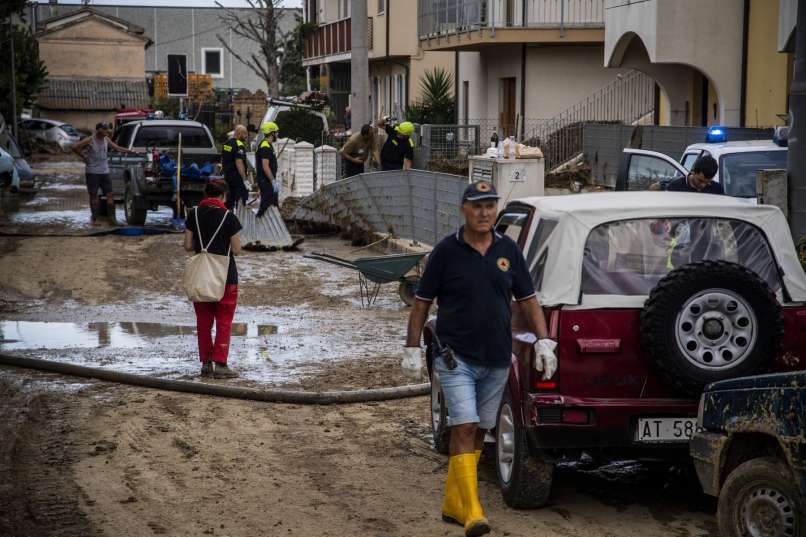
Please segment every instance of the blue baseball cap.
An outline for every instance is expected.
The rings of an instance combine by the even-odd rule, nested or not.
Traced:
[[[499,197],[493,184],[485,181],[480,181],[469,184],[465,190],[462,197],[462,205],[466,202],[472,202],[493,199],[497,200]]]

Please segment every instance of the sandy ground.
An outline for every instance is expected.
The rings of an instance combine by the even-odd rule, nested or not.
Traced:
[[[0,536],[131,536],[166,535],[437,536],[461,535],[460,528],[440,522],[439,509],[447,459],[432,450],[427,397],[382,403],[326,407],[267,404],[147,390],[8,368],[0,371]],[[0,351],[198,381],[192,310],[182,297],[179,283],[184,257],[176,234],[145,237],[0,237],[0,318],[7,333],[16,326],[16,344],[0,332]],[[243,374],[235,383],[254,386],[277,385],[320,390],[405,384],[397,365],[408,311],[400,302],[393,286],[384,287],[376,307],[362,309],[355,273],[303,258],[304,253],[316,250],[354,257],[349,244],[334,237],[308,237],[301,252],[250,253],[238,260],[242,283],[237,320],[247,328],[233,339],[233,363]],[[537,511],[515,511],[505,506],[498,491],[493,457],[485,454],[480,467],[480,493],[496,535],[593,537],[704,536],[714,534],[714,502],[703,497],[693,476],[660,465],[621,463],[599,470],[564,464],[557,471],[552,505]],[[67,186],[80,183],[73,169],[54,171],[38,169],[51,188],[29,200],[3,201],[0,232],[82,234],[89,231],[87,210]],[[78,332],[91,343],[56,345],[43,336],[66,328]],[[65,203],[74,203],[77,213],[60,223],[46,213],[60,212]],[[22,337],[19,326],[37,327],[40,336]]]

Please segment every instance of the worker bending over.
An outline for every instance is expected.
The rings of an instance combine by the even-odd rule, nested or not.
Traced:
[[[380,156],[382,169],[383,171],[392,170],[407,170],[412,168],[414,143],[411,137],[414,132],[414,125],[410,122],[406,121],[394,127],[390,125],[386,125],[387,139],[383,146]]]

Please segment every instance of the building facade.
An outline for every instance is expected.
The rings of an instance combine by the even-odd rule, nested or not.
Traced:
[[[607,0],[605,50],[605,65],[612,67],[626,67],[646,73],[656,80],[662,91],[660,122],[673,125],[712,125],[766,127],[785,124],[794,63],[791,47],[797,0],[650,0],[638,1]]]
[[[453,75],[455,67],[455,54],[448,52],[428,52],[420,49],[416,31],[417,17],[416,4],[411,0],[367,0],[367,7],[370,110],[372,117],[377,118],[388,114],[402,119],[408,105],[421,99],[420,83],[425,73],[438,67]],[[306,37],[303,63],[313,84],[329,94],[337,125],[345,123],[345,108],[349,105],[350,87],[351,31],[352,20],[349,0],[304,0],[303,7],[305,21],[316,25],[314,30]]]
[[[259,52],[255,44],[234,34],[221,20],[221,8],[130,6],[116,6],[93,2],[92,8],[98,12],[126,21],[143,29],[143,36],[151,41],[145,50],[145,73],[167,73],[167,55],[172,54],[186,54],[189,73],[210,74],[217,89],[247,89],[251,91],[267,89],[263,80],[248,67],[235,58],[221,43],[219,36],[236,50],[242,51],[245,56]],[[45,19],[68,14],[79,10],[83,6],[52,3],[36,3],[31,5],[28,20],[34,24]],[[280,8],[278,32],[279,36],[290,35],[296,26],[302,10]],[[237,11],[250,12],[246,9]]]
[[[118,108],[140,107],[148,104],[148,95],[145,77],[145,49],[150,43],[142,28],[123,20],[85,7],[41,22],[36,35],[39,43],[39,54],[49,73],[46,86],[38,97],[38,104],[48,118],[62,120],[79,128],[92,129],[99,121],[112,121]]]

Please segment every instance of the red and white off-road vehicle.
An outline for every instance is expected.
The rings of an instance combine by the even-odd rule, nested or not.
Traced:
[[[543,505],[549,497],[555,460],[579,456],[583,451],[615,457],[685,455],[688,441],[695,431],[698,396],[705,385],[718,380],[771,371],[806,369],[806,275],[801,267],[784,217],[777,207],[750,205],[727,196],[662,192],[620,192],[533,198],[510,202],[498,217],[497,230],[512,237],[522,248],[548,319],[551,337],[558,342],[558,371],[547,381],[533,368],[535,337],[513,307],[513,365],[494,433],[497,473],[506,504],[525,509]],[[447,452],[449,436],[439,378],[431,371],[433,320],[426,327],[427,360],[432,382],[433,437],[437,451]]]

